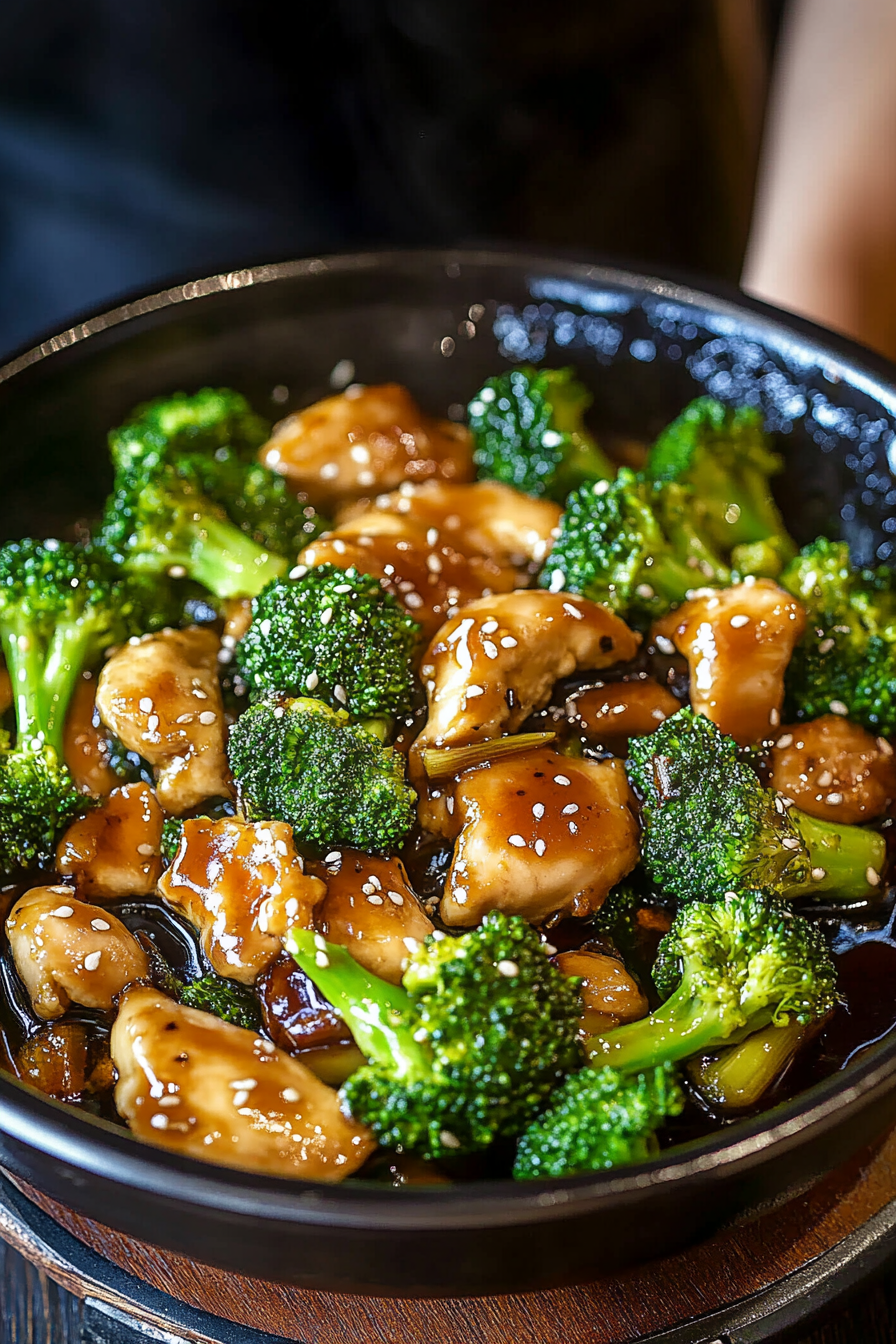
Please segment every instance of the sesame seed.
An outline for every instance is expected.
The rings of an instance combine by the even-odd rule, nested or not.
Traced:
[[[554,775],[554,782],[562,786],[569,786],[570,782],[569,778],[562,774]]]
[[[382,890],[382,883],[376,875],[371,873],[369,876],[369,881],[375,890],[380,891]]]
[[[240,1091],[234,1094],[233,1103],[237,1109],[244,1107],[249,1099],[249,1093],[246,1091]]]
[[[466,699],[473,698],[483,695],[484,694],[484,690],[482,686],[476,685],[471,685],[466,690]]]
[[[305,576],[308,572],[308,567],[305,565],[298,565],[289,571],[289,579],[299,579]]]
[[[319,475],[321,479],[328,480],[335,479],[339,474],[339,467],[337,463],[326,463],[319,469]]]
[[[824,770],[818,777],[816,782],[819,788],[827,788],[833,783],[833,773],[829,770]]]
[[[367,896],[367,902],[375,906],[383,906],[383,897],[374,892]]]
[[[675,652],[675,646],[673,642],[665,636],[657,635],[655,638],[655,643],[657,648],[661,653],[669,655]]]
[[[441,1130],[439,1137],[442,1146],[451,1149],[459,1149],[461,1145],[459,1140],[454,1134],[447,1130]]]
[[[517,646],[518,641],[514,637],[507,635],[509,636],[503,636],[500,641],[502,647],[507,648],[512,648]]]
[[[437,543],[439,534],[437,528],[432,527],[427,530],[426,539],[428,545],[433,546]]]
[[[769,722],[772,727],[779,727],[781,718],[780,711],[776,708],[771,708],[769,715]]]
[[[159,726],[160,720],[157,714],[153,713],[148,716],[147,721],[147,729],[150,734],[155,733]]]
[[[100,918],[96,918],[91,921],[91,928],[96,931],[101,932],[110,931],[111,926],[108,922]]]
[[[158,852],[150,843],[141,843],[136,848],[138,854],[145,857],[149,857]]]
[[[784,837],[782,841],[782,845],[785,849],[792,850],[796,850],[800,848],[800,842],[798,838],[794,837]]]
[[[154,704],[152,699],[148,697],[142,697],[139,702],[139,709],[144,712],[151,713],[154,707]]]
[[[496,964],[496,968],[501,975],[510,978],[519,975],[519,967],[517,963],[508,959],[503,959]]]
[[[333,850],[325,856],[324,862],[328,864],[339,862],[341,859],[342,855],[341,851],[337,851]]]
[[[811,876],[813,881],[822,881],[827,875],[826,870],[822,867],[816,867],[811,869]]]
[[[73,907],[69,905],[62,905],[52,912],[52,915],[61,919],[67,919],[72,917],[74,913]]]
[[[419,941],[413,937],[407,936],[402,939],[403,944],[409,953],[415,953],[419,951],[420,945]]]
[[[297,1103],[300,1099],[300,1093],[294,1088],[289,1087],[284,1089],[281,1094],[283,1100],[289,1103]]]
[[[318,951],[315,956],[315,962],[318,967],[323,968],[329,967],[330,963],[329,959],[326,953],[322,951]]]
[[[735,629],[740,629],[749,623],[750,617],[745,614],[735,614],[730,619],[730,626]]]
[[[208,696],[206,692],[200,688],[194,686],[192,693],[194,697],[200,700],[204,700],[208,698]]]
[[[788,733],[781,736],[778,740],[776,744],[777,747],[782,749],[791,746],[793,742],[793,733]]]
[[[839,792],[832,792],[827,795],[825,800],[828,805],[836,806],[841,804],[843,801],[843,794]]]
[[[584,616],[582,612],[569,602],[563,602],[563,609],[566,614],[578,620],[584,619]]]
[[[540,857],[544,855],[546,847],[545,840],[538,838],[534,844],[534,849],[537,856]]]
[[[342,686],[338,684],[334,686],[333,691],[334,697],[342,704],[347,704],[347,695],[345,690]]]
[[[318,950],[325,951],[327,946],[326,941],[321,933],[315,933],[313,939],[314,945]]]
[[[872,867],[869,866],[865,872],[866,880],[870,886],[874,887],[878,886],[881,880],[880,873]]]
[[[575,822],[570,821],[568,824],[568,827],[570,834],[575,835],[578,833],[578,828]]]
[[[172,1095],[167,1095],[158,1100],[158,1106],[167,1108],[176,1107],[179,1103],[179,1097]]]
[[[545,806],[542,802],[538,802],[532,805],[532,812],[534,817],[539,820],[544,816]]]
[[[562,810],[562,815],[570,815],[575,814],[578,810],[578,805],[574,803],[565,806]]]
[[[482,639],[482,646],[487,657],[494,660],[498,658],[498,648],[493,642],[487,639]]]
[[[818,652],[821,654],[828,654],[834,646],[835,642],[832,637],[828,637],[821,642],[818,647]]]
[[[103,954],[99,951],[95,951],[84,957],[84,968],[88,971],[95,971],[99,966]]]
[[[495,633],[499,627],[499,622],[493,618],[490,618],[484,622],[481,628],[481,633],[487,635]]]
[[[655,591],[648,583],[642,583],[637,586],[635,591],[637,595],[645,599],[652,599],[655,595]]]
[[[207,710],[200,713],[198,717],[199,723],[205,726],[209,726],[215,722],[217,718],[217,714],[213,711]]]
[[[402,894],[393,890],[390,890],[386,893],[389,899],[395,906],[403,906],[404,902],[404,898]]]
[[[328,625],[333,615],[333,607],[327,607],[320,615],[319,619],[321,624],[325,626]]]
[[[305,679],[305,688],[309,691],[314,691],[319,684],[319,677],[316,671],[312,671]]]
[[[522,835],[516,833],[508,836],[508,843],[515,847],[526,847],[526,842]]]
[[[184,566],[175,564],[169,567],[167,572],[170,577],[175,578],[183,578],[186,574],[186,570]]]
[[[849,711],[845,703],[839,700],[831,700],[829,707],[831,712],[838,715],[847,716]]]
[[[153,1128],[161,1130],[167,1129],[169,1124],[169,1117],[163,1113],[157,1113],[151,1117],[150,1123]]]

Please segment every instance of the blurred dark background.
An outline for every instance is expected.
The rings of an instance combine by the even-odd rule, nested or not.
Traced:
[[[549,6],[499,0],[335,0],[287,5],[271,0],[81,0],[5,0],[0,48],[0,351],[19,346],[128,291],[153,289],[166,280],[309,253],[374,246],[506,241],[631,258],[651,265],[738,279],[748,229],[766,78],[782,6],[769,0],[556,0]]]

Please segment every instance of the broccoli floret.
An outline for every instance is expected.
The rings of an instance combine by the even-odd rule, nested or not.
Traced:
[[[583,1063],[576,1028],[581,1007],[576,982],[564,978],[549,961],[539,936],[523,919],[492,911],[478,928],[459,937],[431,936],[412,954],[399,988],[370,974],[342,948],[330,945],[311,931],[292,929],[286,943],[295,960],[346,1021],[369,1063],[351,1075],[341,1090],[344,1103],[354,1117],[371,1127],[384,1147],[413,1150],[431,1159],[486,1148],[496,1136],[518,1134],[540,1109],[563,1076]]]
[[[250,467],[241,465],[244,457],[264,439],[261,427],[238,394],[207,390],[192,398],[181,394],[140,407],[130,422],[110,434],[110,448],[116,477],[97,540],[115,560],[137,574],[190,577],[220,598],[253,595],[288,568],[289,560],[247,534],[252,526],[243,489]],[[215,464],[215,453],[221,452],[240,479],[240,493],[235,497],[221,485],[226,461]],[[217,481],[224,503],[208,496],[203,487],[207,480]],[[242,500],[231,519],[224,505]],[[277,480],[271,479],[272,498],[276,503]],[[289,535],[291,552],[295,550],[293,529]],[[254,505],[250,513],[258,521]]]
[[[654,968],[654,982],[665,1002],[650,1016],[590,1038],[586,1046],[593,1061],[624,1071],[642,1071],[732,1043],[770,1024],[808,1023],[827,1014],[835,1004],[836,969],[820,930],[785,903],[761,892],[751,891],[738,896],[732,893],[713,903],[693,903],[682,908],[661,944]]]
[[[821,822],[793,807],[787,808],[773,790],[764,788],[732,738],[725,736],[710,720],[686,708],[667,719],[653,735],[631,740],[629,778],[642,800],[642,859],[649,876],[666,891],[685,901],[708,901],[745,888],[763,888],[788,897],[830,892],[845,900],[867,897],[877,884],[868,880],[869,868],[878,875],[885,861],[885,842],[879,834],[861,827]]]
[[[616,472],[585,427],[583,417],[593,398],[570,367],[550,371],[525,365],[488,380],[468,405],[469,423],[475,439],[474,459],[480,478],[495,479],[534,496],[544,495],[561,502],[569,491],[587,480],[610,479]]]
[[[163,822],[160,850],[163,861],[166,866],[170,866],[176,857],[180,846],[183,833],[183,818],[168,818]]]
[[[91,804],[79,793],[62,761],[63,727],[73,691],[83,671],[99,658],[105,648],[144,626],[143,586],[135,587],[93,549],[52,541],[25,540],[8,544],[0,550],[0,640],[14,691],[16,742],[12,749],[6,742],[0,760],[0,870],[47,864],[53,856],[56,834],[71,818]]]
[[[219,448],[211,458],[186,453],[176,460],[178,473],[195,480],[203,494],[224,509],[231,521],[261,547],[291,559],[321,533],[327,523],[306,500],[298,498],[290,489],[285,478],[257,462],[245,463],[229,448]]]
[[[411,662],[420,637],[420,627],[391,595],[385,592],[376,578],[322,564],[293,581],[277,579],[252,601],[253,621],[236,651],[237,666],[252,695],[312,693],[335,709],[346,708],[353,717],[393,716],[412,707],[415,683]]]
[[[540,575],[538,584],[553,591],[565,590],[580,593],[639,623],[647,623],[684,600],[690,590],[704,585],[724,586],[731,581],[731,571],[701,532],[691,490],[675,483],[656,485],[627,468],[620,468],[614,483],[585,484],[569,496],[561,522],[560,533]]]
[[[679,1114],[684,1107],[684,1095],[673,1071],[668,1065],[625,1076],[612,1067],[586,1068],[570,1075],[551,1097],[549,1109],[531,1124],[519,1141],[513,1173],[516,1180],[555,1177],[608,1169],[647,1160],[659,1152],[655,1131],[667,1117]]]
[[[344,844],[369,852],[395,852],[414,823],[416,796],[406,781],[404,758],[361,725],[350,722],[348,714],[311,699],[265,700],[250,706],[231,729],[228,753],[244,812],[249,819],[278,819],[292,825],[297,842],[321,846]]]
[[[871,570],[852,567],[847,544],[819,538],[801,551],[784,572],[779,582],[807,606],[807,629],[790,662],[785,679],[786,711],[790,717],[811,719],[830,712],[844,713],[871,731],[889,737],[896,735],[896,573],[884,566]]]
[[[262,1022],[261,1010],[255,994],[246,986],[213,973],[208,973],[199,979],[183,986],[178,995],[180,1002],[189,1007],[211,1013],[226,1022],[254,1031],[258,1030]]]
[[[761,412],[753,407],[728,408],[710,396],[695,399],[662,431],[649,453],[646,472],[653,480],[686,484],[695,492],[710,540],[726,555],[739,548],[733,562],[741,573],[761,573],[773,578],[796,551],[770,490],[769,479],[781,471],[783,464],[763,428]]]

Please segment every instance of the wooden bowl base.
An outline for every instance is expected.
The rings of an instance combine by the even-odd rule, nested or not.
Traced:
[[[896,1129],[880,1143],[790,1202],[723,1230],[708,1241],[679,1254],[568,1289],[503,1297],[432,1300],[396,1300],[313,1292],[239,1276],[187,1260],[83,1218],[27,1186],[19,1185],[16,1209],[0,1217],[0,1234],[76,1295],[100,1299],[157,1327],[170,1330],[180,1304],[219,1319],[214,1333],[189,1331],[183,1338],[225,1341],[275,1337],[312,1344],[628,1344],[660,1337],[673,1344],[738,1344],[738,1311],[755,1324],[758,1316],[784,1312],[788,1321],[802,1319],[812,1306],[835,1295],[834,1289],[852,1285],[896,1243]],[[54,1236],[38,1236],[29,1225],[29,1200],[60,1226],[69,1255],[53,1249]],[[131,1277],[131,1289],[119,1274],[113,1284],[104,1284],[102,1266],[111,1264]],[[89,1271],[78,1264],[78,1243],[98,1253]],[[167,1311],[152,1288],[174,1300]],[[750,1342],[773,1337],[750,1329]],[[150,1306],[141,1291],[141,1285],[150,1285]]]

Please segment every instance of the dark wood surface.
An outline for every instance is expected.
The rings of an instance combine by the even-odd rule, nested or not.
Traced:
[[[79,1344],[80,1303],[0,1240],[0,1302],[2,1306],[2,1325],[0,1329],[0,1344]],[[836,1311],[822,1324],[799,1340],[797,1344],[893,1344],[896,1339],[896,1272],[896,1267],[877,1283],[859,1292],[846,1308]]]

